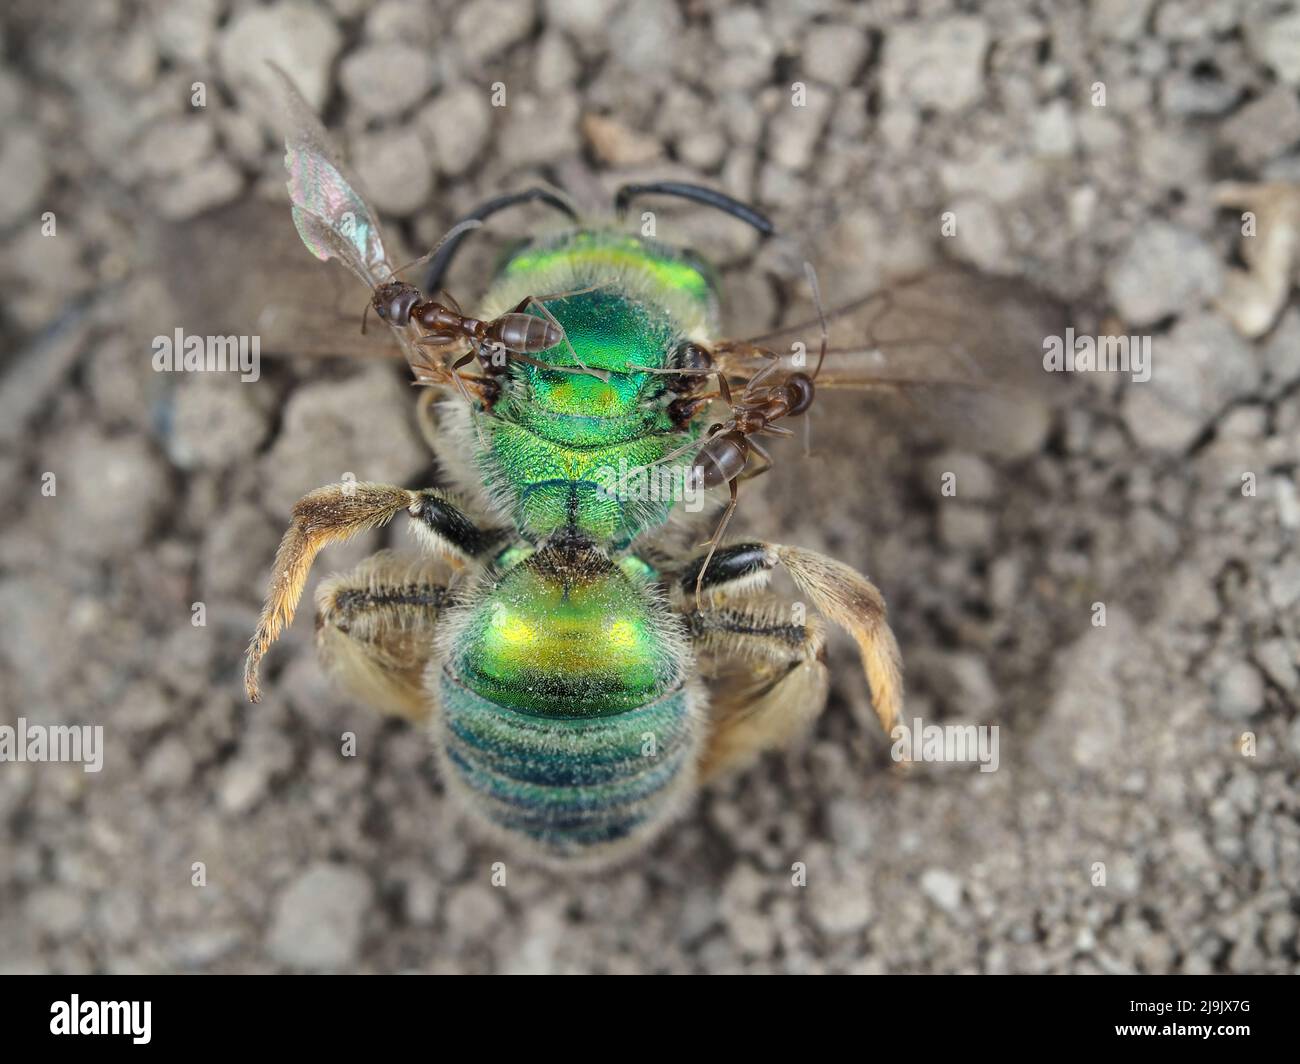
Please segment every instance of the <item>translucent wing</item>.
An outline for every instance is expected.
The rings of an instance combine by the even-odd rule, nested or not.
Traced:
[[[179,225],[150,221],[139,230],[146,261],[156,264],[158,276],[174,300],[188,332],[215,335],[258,334],[263,355],[400,361],[404,351],[384,329],[371,327],[364,335],[360,332],[361,301],[356,287],[341,270],[325,269],[303,252],[299,239],[282,206],[250,198]]]
[[[371,289],[394,277],[373,213],[353,187],[315,114],[282,69],[272,66],[282,83],[288,123],[285,160],[293,221],[303,242],[315,257],[325,260],[337,258]],[[388,322],[417,378],[426,383],[445,383],[452,378],[445,364],[415,342],[419,336],[413,325]]]
[[[319,260],[338,258],[370,287],[389,279],[392,274],[375,217],[346,176],[320,122],[283,70],[273,66],[284,87],[285,107],[289,121],[286,142],[285,166],[289,175],[287,183],[292,205],[292,216],[302,241]]]
[[[862,388],[884,383],[951,384],[1027,386],[1041,378],[1042,341],[1064,322],[1064,311],[1049,298],[1010,283],[967,272],[952,270],[917,278],[865,296],[827,313],[829,341],[827,357],[818,376],[819,388]],[[820,320],[815,316],[764,335],[718,345],[727,373],[742,379],[771,360],[761,350],[781,355],[783,369],[816,370],[821,339]]]
[[[1048,406],[1065,391],[1063,382],[1044,373],[1042,363],[1044,337],[1061,334],[1069,317],[1061,304],[1025,286],[960,270],[948,270],[912,279],[854,301],[827,313],[828,350],[815,381],[818,391],[853,389],[900,408],[909,421],[921,420],[995,450],[1023,429],[1025,421],[1043,422]],[[780,370],[812,373],[817,369],[821,344],[821,320],[814,316],[754,338],[713,345],[719,366],[734,384],[742,385],[778,357]]]

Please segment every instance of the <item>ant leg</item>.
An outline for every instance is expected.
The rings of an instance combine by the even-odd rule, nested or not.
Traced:
[[[521,303],[521,307],[536,306],[544,316],[561,334],[564,343],[575,362],[581,371],[596,377],[604,382],[608,382],[609,378],[608,372],[591,370],[583,361],[577,353],[569,339],[565,330],[542,300],[530,295]]]
[[[719,393],[722,399],[730,407],[734,408],[730,387],[724,375],[718,370],[717,375],[719,389]]]
[[[735,479],[729,481],[730,499],[719,523],[708,545],[709,549],[697,577],[695,587],[695,600],[697,609],[702,609],[702,590],[704,578],[717,547],[736,509],[738,501],[738,488]]]
[[[418,336],[412,342],[418,346],[432,348],[448,346],[464,338],[459,336],[442,333],[430,333]]]
[[[416,421],[423,439],[432,453],[437,454],[438,438],[436,425],[429,409],[438,397],[437,389],[425,388],[422,392],[416,406]]]
[[[606,281],[592,284],[585,287],[537,296],[525,297],[515,309],[515,313],[523,312],[532,303],[547,303],[559,300],[565,300],[571,297],[588,293],[612,286],[613,282]]]
[[[814,381],[819,374],[828,350],[829,342],[829,332],[816,273],[810,261],[804,261],[804,268],[805,276],[811,292],[818,315],[820,330],[820,349],[817,367],[812,376]]]
[[[665,455],[653,461],[629,470],[629,475],[635,474],[670,461],[689,451],[699,447],[699,439],[692,439]],[[721,423],[716,423],[707,430],[706,436],[710,437],[718,431],[723,430],[727,426]]]
[[[418,383],[443,385],[456,376],[437,355],[436,349],[450,346],[461,338],[435,333],[417,336],[412,342],[412,355],[419,358],[408,357],[409,363]]]
[[[450,378],[471,412],[476,433],[481,447],[487,450],[487,443],[479,418],[479,412],[466,384],[466,377],[459,371],[475,359],[477,353],[471,349],[449,367],[441,363],[429,365],[430,372],[422,376],[420,367],[412,365],[418,383],[429,384],[445,384]],[[414,343],[422,346],[422,353],[429,353],[426,348],[445,347],[463,339],[463,337],[448,337],[444,334],[437,333],[419,337]]]
[[[752,469],[746,468],[737,479],[742,480],[750,480],[771,470],[775,464],[769,452],[755,441],[751,435],[747,440],[750,451],[757,455],[764,462],[762,466]]]
[[[383,484],[365,482],[330,485],[313,491],[298,501],[293,508],[293,518],[277,550],[267,596],[247,652],[244,677],[248,699],[256,703],[260,698],[258,675],[260,662],[285,627],[291,624],[313,561],[325,546],[354,538],[358,534],[387,524],[404,509],[415,522],[413,527],[423,544],[433,552],[461,562],[474,560],[502,538],[498,530],[481,530],[469,517],[437,491],[427,489],[419,492]]]
[[[781,358],[773,352],[760,349],[757,353],[770,360],[768,364],[760,370],[747,382],[742,398],[748,399],[760,382],[769,376],[779,368]]]

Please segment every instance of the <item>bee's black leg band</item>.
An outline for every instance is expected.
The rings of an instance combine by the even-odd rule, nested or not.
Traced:
[[[438,492],[427,490],[418,493],[419,499],[409,508],[417,535],[437,551],[457,554],[469,559],[478,558],[504,539],[502,530],[481,528],[465,513]]]
[[[743,543],[717,549],[710,561],[701,586],[705,589],[718,589],[725,586],[760,579],[778,564],[778,558],[768,545],[760,543]],[[693,592],[705,557],[701,556],[690,563],[681,573],[680,584],[683,590]]]

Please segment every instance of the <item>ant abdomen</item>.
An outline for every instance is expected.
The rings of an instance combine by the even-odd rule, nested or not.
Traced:
[[[743,472],[748,458],[750,444],[741,432],[733,430],[712,436],[699,451],[692,465],[700,484],[707,489],[731,482]]]
[[[511,312],[502,315],[493,322],[489,330],[491,338],[509,350],[524,353],[533,353],[546,350],[560,343],[564,338],[564,334],[558,326],[542,318],[530,314]]]

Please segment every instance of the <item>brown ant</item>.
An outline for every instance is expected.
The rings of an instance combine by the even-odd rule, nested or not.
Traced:
[[[563,328],[549,316],[542,318],[526,313],[528,306],[539,301],[528,296],[514,309],[489,321],[464,315],[453,299],[444,297],[452,306],[433,300],[425,300],[419,289],[407,282],[392,280],[377,286],[370,304],[381,319],[399,326],[411,322],[425,331],[415,342],[422,346],[439,347],[465,340],[470,342],[473,349],[450,367],[453,375],[477,357],[487,378],[480,387],[484,402],[490,407],[499,394],[500,384],[497,378],[508,371],[505,351],[518,360],[545,368],[556,368],[529,356],[567,341]]]
[[[799,371],[789,372],[773,383],[764,384],[779,368],[779,357],[773,352],[755,348],[750,351],[771,361],[752,376],[737,400],[733,397],[724,369],[715,367],[713,356],[701,346],[689,341],[677,349],[666,388],[682,394],[671,402],[668,410],[675,423],[684,428],[701,409],[719,397],[730,409],[730,417],[709,427],[706,440],[690,464],[694,485],[708,489],[727,484],[731,493],[729,502],[708,544],[709,550],[697,575],[695,588],[696,602],[699,609],[704,576],[738,504],[738,481],[766,473],[774,464],[771,455],[753,437],[760,435],[792,437],[792,430],[776,424],[780,419],[807,413],[815,398],[815,380],[821,370],[828,348],[828,329],[815,273],[810,263],[805,263],[805,273],[816,305],[821,330],[820,353],[812,375]],[[718,391],[699,395],[696,382],[716,375]],[[751,453],[765,463],[759,468],[748,468]],[[683,448],[659,461],[669,460],[687,449]]]
[[[608,375],[589,369],[568,345],[578,367],[553,366],[529,356],[568,341],[562,326],[545,305],[547,301],[581,293],[526,297],[511,310],[489,321],[467,316],[449,294],[442,292],[442,301],[426,298],[416,285],[397,279],[402,272],[432,259],[447,243],[459,239],[467,230],[482,226],[480,219],[466,219],[451,229],[429,253],[393,271],[389,280],[376,284],[362,318],[362,333],[371,308],[380,319],[399,328],[412,323],[424,331],[413,343],[428,347],[441,347],[468,340],[472,350],[439,374],[421,373],[420,367],[413,366],[419,379],[444,379],[448,371],[464,393],[466,380],[458,371],[477,358],[485,376],[472,382],[484,405],[491,408],[501,391],[500,377],[508,373],[507,352],[516,360],[544,368],[567,372],[582,372],[606,379]],[[538,306],[544,318],[527,313],[529,306]]]

